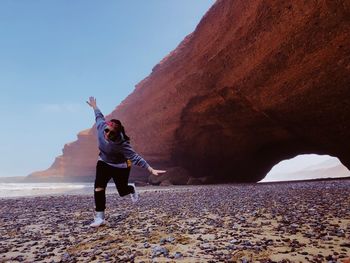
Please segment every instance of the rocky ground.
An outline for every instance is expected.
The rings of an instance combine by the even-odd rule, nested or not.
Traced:
[[[133,205],[129,198],[120,198],[116,192],[107,195],[107,225],[96,229],[88,227],[93,215],[93,195],[69,195],[8,199],[0,199],[0,262],[171,262],[175,261],[190,262],[350,262],[350,180],[264,184],[223,185],[172,187],[149,191],[140,191],[140,201]]]

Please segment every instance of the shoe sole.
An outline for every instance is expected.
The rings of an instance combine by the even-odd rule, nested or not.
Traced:
[[[92,226],[90,225],[91,228],[97,228],[105,225],[106,224],[102,224],[97,226]]]
[[[90,223],[90,227],[95,228],[106,225],[105,221],[104,223],[102,223],[99,225],[91,225]]]

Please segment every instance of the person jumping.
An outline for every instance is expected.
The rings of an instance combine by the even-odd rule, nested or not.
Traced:
[[[120,120],[112,119],[107,122],[97,105],[95,97],[89,97],[88,105],[93,108],[95,114],[98,142],[98,147],[100,151],[96,167],[96,176],[94,186],[95,213],[94,221],[89,225],[92,227],[98,227],[105,224],[105,211],[106,197],[105,190],[110,179],[112,178],[121,197],[130,194],[133,202],[138,202],[138,194],[136,190],[135,184],[128,184],[129,176],[132,164],[145,168],[152,174],[156,176],[167,171],[153,169],[144,159],[133,150],[130,143],[130,138],[126,135],[125,130]]]

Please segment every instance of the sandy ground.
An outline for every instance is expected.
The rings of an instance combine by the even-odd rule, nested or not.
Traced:
[[[289,183],[277,184],[251,184],[171,187],[147,190],[140,188],[140,201],[134,205],[128,197],[121,198],[112,189],[107,196],[107,225],[96,229],[88,227],[92,220],[94,203],[92,194],[80,193],[76,195],[47,196],[26,198],[0,199],[0,262],[345,262],[350,263],[350,180]]]

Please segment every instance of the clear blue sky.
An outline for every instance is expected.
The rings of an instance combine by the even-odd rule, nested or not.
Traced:
[[[0,143],[0,176],[23,176],[35,171],[46,169],[53,163],[55,157],[61,154],[64,144],[76,140],[76,134],[80,131],[91,127],[94,122],[93,113],[85,102],[90,95],[96,96],[101,110],[106,114],[110,113],[125,97],[133,91],[135,85],[149,74],[154,66],[180,43],[184,37],[193,31],[204,14],[215,1],[211,0],[107,0],[101,1],[93,0],[0,0],[0,112],[1,116]]]

